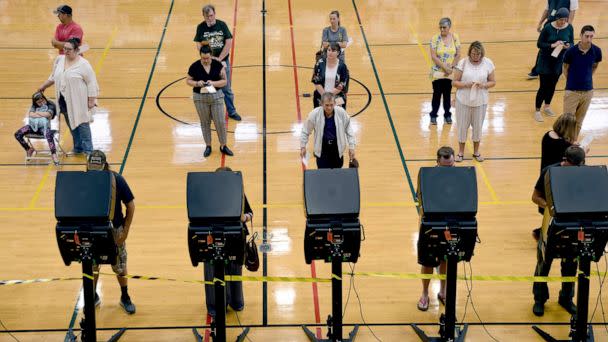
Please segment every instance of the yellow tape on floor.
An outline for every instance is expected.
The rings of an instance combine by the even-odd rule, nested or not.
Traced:
[[[333,279],[342,280],[336,275],[332,274],[331,278],[294,277],[272,276],[246,276],[226,275],[224,281],[270,282],[282,282],[325,283],[329,282]],[[510,276],[481,275],[476,275],[465,279],[480,281],[537,282],[576,282],[578,277],[562,277]],[[378,278],[409,279],[433,279],[446,280],[446,275],[410,273],[386,272],[355,272],[354,276]],[[36,283],[44,283],[58,281],[65,281],[82,280],[82,277],[57,277],[53,278],[42,278],[26,280],[0,280],[0,286],[20,285]],[[202,284],[214,285],[213,281],[194,280],[138,275],[124,275],[125,278],[151,281],[155,280]],[[606,276],[607,273],[592,271],[590,276]],[[114,273],[107,273],[99,272],[100,275],[114,276]],[[460,280],[465,280],[464,276],[460,275],[456,278]],[[92,275],[82,274],[82,276],[91,279]],[[349,276],[353,274],[348,273],[343,276]]]

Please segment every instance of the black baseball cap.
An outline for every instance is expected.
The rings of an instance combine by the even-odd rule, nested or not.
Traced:
[[[72,9],[70,6],[66,5],[59,5],[55,11],[54,9],[54,14],[56,14],[56,15],[60,13],[71,15],[72,15]]]

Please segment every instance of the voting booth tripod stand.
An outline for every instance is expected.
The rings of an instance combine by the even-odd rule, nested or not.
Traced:
[[[244,196],[242,174],[238,171],[225,170],[216,172],[189,172],[187,179],[187,206],[189,222],[188,229],[188,245],[191,262],[195,267],[201,262],[211,264],[213,268],[213,277],[215,317],[211,325],[211,335],[214,342],[225,342],[227,338],[226,331],[226,284],[225,280],[226,266],[232,266],[228,263],[243,265],[246,239],[245,227],[241,219],[246,201]],[[248,333],[250,328],[244,328],[242,333],[237,337],[236,341],[243,341]],[[193,332],[198,341],[203,341],[203,338],[194,327]]]
[[[304,170],[304,201],[307,220],[304,237],[304,254],[306,263],[310,264],[315,260],[322,260],[326,263],[331,263],[332,303],[332,311],[327,320],[328,339],[319,339],[304,324],[302,327],[310,341],[354,341],[359,328],[358,324],[343,340],[342,269],[342,262],[356,263],[360,255],[360,247],[362,239],[362,227],[359,220],[360,204],[360,190],[357,168],[348,169],[332,169]]]
[[[421,329],[415,324],[410,325],[422,341],[451,341],[464,342],[468,326],[468,324],[464,324],[462,329],[456,327],[456,305],[457,283],[457,266],[459,259],[460,251],[458,239],[451,237],[450,228],[446,228],[445,235],[447,243],[446,260],[447,267],[446,276],[446,288],[445,313],[440,316],[440,323],[439,337],[430,337]]]
[[[55,216],[58,222],[55,229],[58,246],[64,264],[68,266],[75,261],[82,264],[82,270],[84,306],[84,317],[81,321],[81,341],[86,342],[96,342],[95,296],[96,292],[93,273],[94,265],[107,264],[115,264],[117,256],[117,247],[114,239],[111,220],[114,216],[115,194],[115,179],[111,171],[59,171],[56,178],[55,191]],[[108,340],[117,341],[126,331],[122,328]],[[65,341],[76,341],[76,337],[71,329],[66,334]]]
[[[353,330],[349,333],[349,337],[345,339],[342,338],[343,330],[342,312],[343,308],[342,303],[342,261],[343,253],[342,249],[343,237],[341,228],[333,228],[328,233],[328,239],[331,243],[332,287],[332,314],[327,317],[327,327],[328,331],[327,335],[328,339],[318,339],[313,332],[304,325],[302,327],[310,341],[329,342],[329,341],[336,342],[334,341],[354,342],[359,326],[355,325]]]
[[[577,312],[571,316],[570,339],[564,340],[558,340],[537,326],[532,327],[545,341],[550,342],[572,341],[579,342],[593,342],[594,340],[592,325],[588,324],[589,294],[589,286],[590,268],[591,262],[594,258],[593,238],[586,238],[585,229],[581,227],[577,235],[578,241],[576,245],[578,259],[577,300],[576,298]],[[593,234],[591,229],[589,234]]]
[[[225,269],[226,257],[223,248],[223,242],[217,237],[213,238],[215,245],[215,255],[213,263],[214,302],[216,313],[215,317],[211,323],[211,336],[214,342],[226,342],[226,313],[225,290]],[[240,342],[244,341],[250,329],[249,327],[245,327],[242,332],[235,341]],[[196,328],[193,328],[193,333],[198,341],[203,341],[203,336],[198,332]]]
[[[82,243],[80,246],[82,266],[83,277],[84,313],[84,317],[80,323],[82,329],[81,336],[81,340],[84,342],[97,342],[96,333],[95,304],[95,288],[93,270],[93,254],[93,245],[89,243]],[[111,337],[108,342],[118,341],[125,331],[125,328],[121,328],[118,332]]]
[[[564,341],[587,342],[594,341],[592,326],[588,322],[589,298],[589,281],[591,262],[598,262],[604,253],[608,238],[608,171],[606,166],[578,166],[574,167],[552,167],[546,172],[544,182],[547,205],[545,209],[545,215],[550,214],[551,220],[543,224],[542,237],[540,247],[544,260],[561,259],[578,259],[577,309],[571,318],[569,340],[558,340],[536,326],[531,327],[546,341]]]

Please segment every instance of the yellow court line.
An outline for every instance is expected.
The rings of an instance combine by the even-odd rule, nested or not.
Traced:
[[[430,68],[434,65],[433,64],[430,58],[419,39],[418,40],[418,35],[414,28],[410,22],[408,22],[408,24],[410,31],[414,38],[414,39],[418,46],[429,68]]]
[[[417,206],[418,202],[395,201],[397,202],[367,202],[362,204],[362,207],[367,208],[377,208],[400,207],[410,207]],[[53,207],[0,207],[0,212],[17,212],[40,211],[52,211]],[[532,203],[528,200],[523,200],[519,201],[481,201],[477,203],[480,205],[498,205],[502,206],[519,205],[528,205]],[[276,204],[269,204],[265,206],[261,204],[253,204],[252,206],[254,209],[266,207],[267,208],[303,208],[303,203],[278,203]],[[168,210],[173,209],[186,209],[186,205],[138,205],[137,209],[164,209]]]
[[[484,183],[488,189],[490,193],[493,202],[500,202],[496,193],[490,182],[488,177],[481,163],[480,163],[474,159],[473,158],[473,163],[477,169],[478,169]],[[474,152],[471,147],[473,143],[469,140],[467,143],[467,149],[471,154]]]
[[[28,208],[30,209],[34,209],[49,176],[50,172],[54,167],[54,164],[49,163],[41,180],[38,185],[36,190],[31,200],[30,200]],[[100,71],[104,61],[110,49],[118,30],[117,26],[115,26],[111,35],[107,42],[102,55],[100,59],[96,64],[94,70],[96,75],[98,75]],[[59,144],[61,146],[64,140],[63,134],[60,139]]]

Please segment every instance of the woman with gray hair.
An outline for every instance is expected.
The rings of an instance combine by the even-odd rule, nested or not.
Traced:
[[[482,128],[487,109],[489,94],[488,89],[495,86],[495,68],[493,63],[489,58],[485,57],[485,50],[481,42],[477,41],[470,44],[467,57],[459,61],[455,69],[453,83],[457,89],[456,96],[456,110],[458,130],[459,151],[455,159],[456,162],[463,162],[464,150],[469,126],[472,127],[472,139],[474,147],[473,158],[481,163],[484,159],[479,152],[479,148]]]
[[[431,69],[430,76],[432,80],[433,93],[432,100],[432,110],[430,113],[430,121],[432,125],[437,125],[437,115],[442,95],[443,97],[444,118],[447,125],[452,123],[450,108],[451,108],[451,97],[452,81],[450,77],[452,77],[454,67],[458,62],[460,55],[460,41],[458,35],[450,32],[451,24],[451,19],[446,17],[440,19],[439,23],[440,33],[435,35],[431,38],[429,48],[431,57],[434,63]]]

